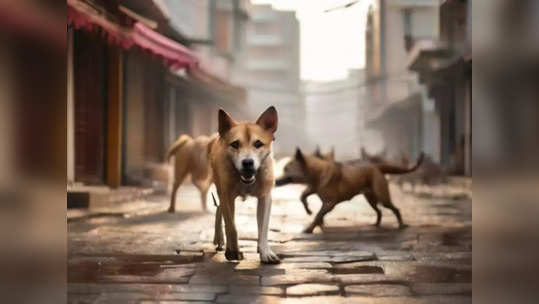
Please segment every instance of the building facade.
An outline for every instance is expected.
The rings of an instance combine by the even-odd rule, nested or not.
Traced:
[[[236,116],[248,116],[245,90],[229,83],[234,63],[233,48],[248,17],[246,1],[138,1],[126,0],[104,1],[68,0],[68,37],[68,185],[103,185],[115,188],[121,186],[143,186],[165,190],[168,177],[166,152],[170,144],[183,132],[194,136],[217,132],[217,108],[223,108]],[[232,26],[217,29],[216,19]]]
[[[364,100],[366,125],[362,138],[366,149],[372,153],[383,150],[387,150],[391,158],[398,159],[403,155],[414,158],[422,151],[428,154],[436,161],[440,160],[440,144],[439,123],[433,100],[429,97],[425,88],[421,87],[417,75],[408,69],[407,62],[414,45],[421,41],[438,39],[439,2],[434,0],[377,0],[370,6],[367,20],[366,43],[366,57],[367,93]]]
[[[253,5],[248,23],[245,29],[245,36],[240,39],[240,44],[245,46],[237,52],[238,57],[242,59],[235,68],[233,75],[233,82],[246,88],[248,104],[251,112],[259,114],[270,105],[275,105],[279,113],[279,126],[274,147],[276,155],[283,155],[292,153],[297,145],[303,145],[306,137],[303,131],[305,125],[304,118],[303,99],[300,89],[299,24],[294,12],[274,10],[270,5]],[[278,136],[282,132],[286,132],[287,136]]]
[[[453,174],[472,176],[471,154],[472,150],[472,77],[471,34],[471,23],[469,18],[471,13],[471,0],[446,0],[441,3],[439,25],[440,34],[439,39],[416,44],[410,57],[409,66],[410,70],[417,72],[421,83],[425,85],[429,97],[434,99],[434,109],[439,122],[438,131],[441,139],[439,144],[441,164]]]

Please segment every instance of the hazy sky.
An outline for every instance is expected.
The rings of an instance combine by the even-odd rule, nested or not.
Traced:
[[[307,80],[317,80],[322,81],[346,78],[348,68],[363,68],[365,59],[365,32],[367,11],[370,0],[361,0],[356,4],[348,8],[336,10],[327,13],[323,11],[353,1],[351,0],[250,0],[254,4],[272,4],[275,9],[284,10],[295,10],[300,26],[301,40],[300,44],[301,52],[301,78]]]

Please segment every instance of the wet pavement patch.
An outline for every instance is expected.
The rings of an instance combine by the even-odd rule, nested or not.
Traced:
[[[413,272],[409,276],[411,281],[420,282],[456,282],[460,283],[472,281],[472,273],[471,269],[464,269],[445,267],[441,267],[421,265],[416,267]]]
[[[329,272],[335,274],[383,274],[384,272],[383,268],[379,266],[376,266],[367,265],[363,266],[359,266],[351,268],[335,268],[329,269]]]
[[[100,257],[82,257],[70,258],[68,270],[68,282],[142,282],[147,281],[152,282],[187,282],[189,277],[194,274],[193,262],[202,261],[202,257],[190,256],[160,256],[144,255],[140,256],[132,255],[126,256]]]
[[[471,282],[472,278],[472,270],[468,267],[449,267],[433,265],[416,264],[406,265],[386,264],[385,267],[386,273],[399,276],[404,278],[408,281],[413,282],[448,283],[462,283]]]

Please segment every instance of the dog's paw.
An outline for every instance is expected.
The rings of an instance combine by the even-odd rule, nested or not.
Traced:
[[[227,260],[243,260],[244,258],[243,253],[239,251],[234,251],[227,249],[225,252],[225,256]]]
[[[280,259],[272,250],[268,249],[261,252],[260,253],[260,261],[265,264],[276,264],[280,263]]]
[[[409,227],[409,225],[402,223],[404,224],[400,224],[399,227],[399,229],[405,229]]]
[[[169,213],[175,213],[175,208],[171,207],[167,210]]]
[[[314,229],[315,228],[308,227],[304,229],[303,232],[304,233],[312,234]]]

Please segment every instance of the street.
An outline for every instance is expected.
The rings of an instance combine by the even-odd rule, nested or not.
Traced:
[[[324,231],[317,228],[312,235],[300,232],[314,218],[306,214],[298,197],[304,187],[296,185],[274,188],[269,237],[271,247],[281,258],[281,265],[261,265],[256,250],[256,201],[251,198],[244,202],[236,200],[236,223],[239,235],[240,250],[244,251],[245,259],[240,262],[230,262],[225,259],[224,252],[216,252],[213,244],[214,206],[208,202],[209,213],[201,212],[198,192],[192,185],[184,185],[179,189],[175,215],[165,212],[169,204],[169,196],[153,195],[141,201],[125,203],[117,212],[101,212],[99,216],[84,217],[68,221],[68,303],[308,303],[472,303],[472,202],[470,197],[452,192],[444,197],[439,196],[452,189],[411,194],[391,183],[391,193],[396,206],[400,209],[404,220],[410,227],[398,231],[396,219],[389,210],[384,209],[381,228],[374,227],[375,213],[361,195],[340,204],[326,217]],[[321,204],[315,195],[309,198],[311,209],[316,213]]]

